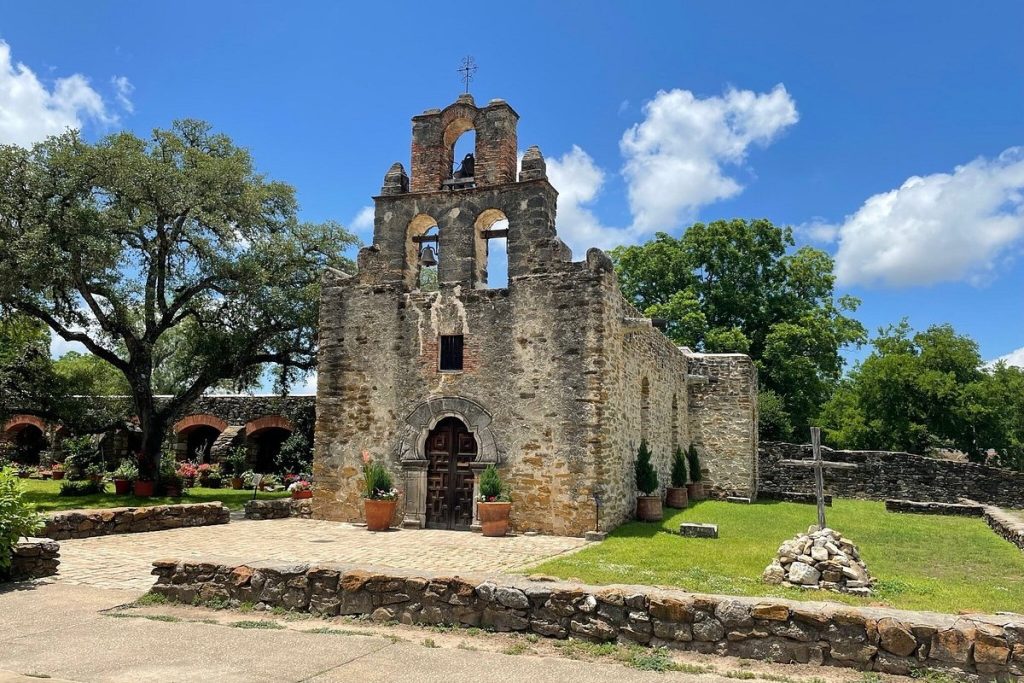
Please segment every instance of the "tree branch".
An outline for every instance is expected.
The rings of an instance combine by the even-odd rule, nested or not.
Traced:
[[[16,301],[11,304],[19,310],[46,323],[49,327],[66,341],[73,341],[81,343],[92,353],[113,365],[127,375],[129,371],[129,364],[109,350],[101,346],[85,333],[71,331],[48,312],[28,302],[22,301]]]

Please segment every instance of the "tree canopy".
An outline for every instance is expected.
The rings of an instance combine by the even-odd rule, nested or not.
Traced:
[[[645,315],[666,319],[668,336],[678,344],[708,352],[741,352],[750,354],[758,365],[761,387],[772,402],[772,420],[766,424],[773,438],[792,438],[794,428],[802,434],[841,377],[844,363],[841,350],[867,341],[865,328],[851,316],[860,302],[849,296],[835,297],[832,258],[825,252],[806,246],[796,250],[791,229],[777,227],[767,220],[735,220],[693,224],[678,238],[662,233],[643,245],[616,248],[611,252],[623,292]]]
[[[31,147],[0,146],[0,263],[0,306],[43,323],[63,339],[77,342],[122,375],[143,433],[144,465],[155,465],[167,420],[213,385],[229,380],[239,388],[255,385],[266,368],[273,368],[278,387],[284,389],[315,364],[320,278],[325,268],[353,269],[343,251],[358,240],[338,224],[299,222],[294,188],[258,173],[249,152],[201,121],[183,120],[144,139],[125,131],[91,144],[72,131]],[[157,387],[174,395],[167,402],[154,402]]]

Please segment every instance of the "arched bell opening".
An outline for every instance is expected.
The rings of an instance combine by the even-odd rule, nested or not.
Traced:
[[[444,132],[442,146],[444,157],[441,167],[447,170],[446,176],[442,183],[442,187],[448,189],[461,189],[474,187],[475,183],[477,151],[477,137],[474,122],[466,118],[456,118],[449,123]]]
[[[478,216],[474,225],[475,239],[475,253],[474,286],[479,289],[508,287],[508,262],[507,241],[509,230],[509,222],[504,213],[497,209],[487,209]]]
[[[440,268],[440,229],[435,219],[426,214],[418,214],[407,226],[406,255],[406,286],[411,290],[436,291],[438,287]]]

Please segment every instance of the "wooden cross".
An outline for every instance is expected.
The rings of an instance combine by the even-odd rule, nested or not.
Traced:
[[[457,71],[462,74],[461,79],[465,84],[465,92],[469,94],[469,88],[470,82],[474,76],[478,68],[473,57],[471,56],[467,56],[463,58],[461,66]]]
[[[824,469],[855,469],[859,466],[854,463],[847,463],[822,460],[820,446],[820,427],[811,427],[811,442],[814,457],[812,461],[784,459],[779,461],[780,465],[803,467],[812,467],[815,471],[815,494],[817,503],[818,525],[821,530],[826,527],[825,510],[824,479]]]

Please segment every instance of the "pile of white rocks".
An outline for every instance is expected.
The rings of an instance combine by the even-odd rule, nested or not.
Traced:
[[[766,569],[763,575],[764,582],[792,587],[829,590],[859,595],[870,595],[875,580],[870,575],[854,543],[833,529],[811,526],[806,534],[800,534],[780,546],[776,558]]]

